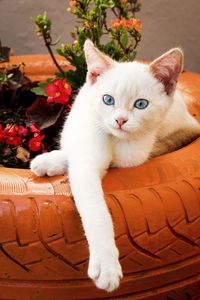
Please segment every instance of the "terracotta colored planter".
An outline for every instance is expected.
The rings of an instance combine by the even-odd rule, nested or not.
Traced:
[[[8,63],[1,63],[0,66],[8,67],[14,65],[19,65],[23,63],[25,64],[21,66],[22,69],[29,78],[34,81],[43,81],[47,79],[49,77],[53,77],[56,71],[57,73],[58,71],[56,68],[49,55],[43,54],[39,54],[41,55],[33,55],[15,56],[11,56],[10,58],[10,62]],[[59,63],[65,72],[66,71],[73,68],[64,58],[58,55],[55,55],[56,59]]]
[[[186,147],[177,151],[154,159],[136,168],[118,169],[113,169],[109,171],[103,182],[106,200],[112,215],[115,227],[116,240],[120,253],[120,259],[124,274],[124,278],[119,289],[111,294],[98,290],[87,276],[88,254],[88,247],[83,232],[80,220],[70,193],[67,177],[63,176],[48,178],[37,178],[28,170],[0,168],[0,299],[35,299],[39,300],[96,299],[175,300],[200,299],[200,146],[200,138]],[[185,96],[194,101],[190,105],[190,111],[200,121],[200,75],[188,72],[184,72],[181,77],[179,88]],[[37,56],[37,63],[31,65],[30,74],[35,74],[39,64]]]

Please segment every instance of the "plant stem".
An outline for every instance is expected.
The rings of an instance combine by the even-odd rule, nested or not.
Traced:
[[[51,57],[55,65],[59,71],[61,73],[63,74],[61,75],[65,75],[65,73],[56,60],[55,56],[54,55],[50,45],[46,38],[45,34],[43,34],[43,37],[45,42],[45,46],[46,46]]]

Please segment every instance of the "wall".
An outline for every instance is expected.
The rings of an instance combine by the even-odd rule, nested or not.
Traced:
[[[184,49],[185,55],[185,68],[195,71],[200,72],[200,1],[196,0],[145,0],[141,0],[142,6],[142,11],[138,14],[143,23],[143,28],[142,41],[138,50],[138,56],[150,60],[172,47],[180,46]],[[62,43],[70,38],[69,33],[72,29],[74,24],[74,18],[66,11],[69,1],[59,0],[0,0],[0,37],[4,45],[12,46],[16,54],[45,53],[46,51],[41,40],[38,39],[34,33],[34,29],[33,20],[36,15],[46,10],[53,22],[54,28],[53,32],[55,37],[62,34]]]

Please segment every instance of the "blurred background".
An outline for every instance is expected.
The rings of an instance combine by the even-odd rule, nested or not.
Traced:
[[[185,68],[193,71],[200,72],[200,0],[141,0],[142,10],[135,16],[141,19],[143,24],[142,40],[138,49],[138,57],[141,58],[151,60],[173,47],[179,46],[183,48],[185,55]],[[47,52],[42,40],[39,40],[35,33],[34,20],[37,15],[42,13],[46,10],[53,24],[52,32],[55,39],[58,35],[62,36],[61,42],[65,42],[71,40],[70,35],[70,31],[72,31],[75,24],[75,20],[73,16],[66,11],[70,1],[60,0],[0,0],[0,38],[3,45],[11,47],[16,55],[22,54],[43,53]]]

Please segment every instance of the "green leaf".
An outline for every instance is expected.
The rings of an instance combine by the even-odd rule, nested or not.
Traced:
[[[45,82],[40,82],[38,83],[38,87],[35,87],[31,89],[32,92],[39,96],[46,96],[45,89],[46,85],[52,82],[52,78],[48,78]]]
[[[126,48],[126,47],[128,43],[128,35],[126,31],[123,31],[120,38],[120,41],[124,48]]]
[[[36,88],[32,88],[31,91],[37,95],[40,96],[46,96],[45,91],[45,89],[40,87],[34,87]]]
[[[51,46],[53,46],[57,45],[60,41],[61,40],[61,36],[57,36],[59,37],[53,42],[51,42]]]
[[[117,48],[113,42],[109,42],[111,43],[108,43],[104,46],[102,50],[104,51],[102,52],[104,52],[112,58],[118,61],[120,61],[122,59],[123,55],[122,51],[120,50],[122,49]]]
[[[133,61],[135,58],[137,54],[137,51],[134,50],[130,55],[129,57],[129,61]]]
[[[80,30],[78,33],[78,40],[81,47],[83,48],[84,43],[87,38],[87,32],[86,34],[85,30]]]

